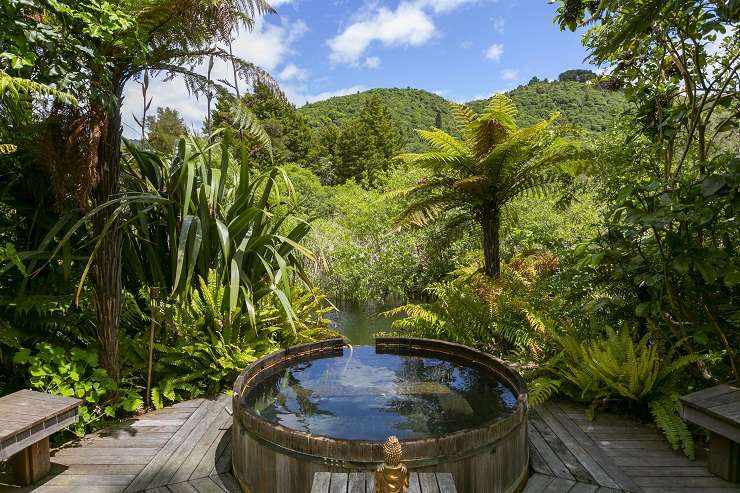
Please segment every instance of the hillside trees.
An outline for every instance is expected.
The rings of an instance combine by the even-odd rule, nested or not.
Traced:
[[[315,172],[321,177],[323,182],[329,184],[340,184],[352,179],[365,182],[369,186],[375,186],[379,177],[390,170],[393,158],[400,148],[398,134],[388,111],[376,96],[372,96],[366,100],[362,110],[357,117],[345,123],[340,127],[329,125],[318,133],[316,144],[310,159]]]
[[[301,166],[308,166],[308,156],[312,142],[312,132],[304,117],[298,113],[293,105],[280,96],[275,94],[271,87],[265,84],[258,83],[253,86],[253,91],[241,97],[241,103],[237,102],[235,96],[223,91],[219,92],[213,117],[213,128],[234,127],[239,126],[235,119],[238,110],[236,106],[240,104],[249,109],[260,122],[266,133],[270,137],[272,156],[264,147],[260,140],[252,137],[246,136],[252,154],[262,166],[269,166],[273,161],[278,164],[292,163]]]
[[[81,104],[76,107],[60,104],[51,107],[54,123],[67,137],[66,146],[48,146],[58,152],[47,159],[52,172],[71,169],[52,180],[59,196],[75,192],[82,209],[91,207],[98,212],[92,219],[93,229],[101,239],[94,252],[93,284],[97,322],[96,327],[101,364],[116,381],[120,375],[118,332],[122,299],[121,290],[121,230],[109,202],[120,191],[121,153],[121,104],[125,84],[145,70],[184,74],[192,88],[201,88],[208,82],[186,68],[211,57],[230,58],[223,50],[213,47],[217,42],[225,39],[235,27],[258,14],[273,11],[264,0],[194,0],[186,2],[136,0],[99,3],[89,0],[70,2],[48,2],[41,0],[12,0],[13,17],[32,26],[36,36],[21,36],[25,42],[16,46],[13,33],[3,33],[3,48],[16,58],[6,67],[8,56],[3,57],[3,70],[8,74],[27,75],[40,82],[53,81],[74,94]],[[267,74],[252,64],[231,58],[240,77],[273,84]]]
[[[571,69],[559,74],[558,79],[560,81],[568,81],[579,82],[584,83],[593,80],[598,76],[594,72],[590,70],[580,69]]]
[[[477,223],[481,230],[485,275],[496,279],[500,274],[500,235],[502,210],[511,201],[520,195],[540,191],[567,176],[566,164],[582,157],[581,145],[568,137],[569,129],[555,125],[559,114],[553,114],[551,118],[529,127],[519,128],[515,122],[516,108],[510,99],[502,94],[492,97],[484,113],[479,116],[466,107],[455,107],[462,141],[440,130],[419,131],[419,136],[432,147],[432,151],[399,155],[400,160],[426,169],[429,175],[409,188],[398,190],[395,195],[411,197],[412,201],[399,217],[399,223],[422,227],[441,219],[446,220],[449,229]]]
[[[181,137],[187,133],[184,121],[177,110],[167,107],[163,108],[159,107],[156,110],[156,115],[148,116],[146,120],[146,128],[148,129],[147,142],[152,148],[162,153],[170,153],[173,151],[175,142]]]

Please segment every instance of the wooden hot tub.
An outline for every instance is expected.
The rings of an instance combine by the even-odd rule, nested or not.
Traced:
[[[245,398],[260,382],[283,371],[291,364],[341,354],[348,348],[344,339],[332,339],[293,347],[270,354],[253,363],[235,380],[233,400],[233,471],[243,491],[250,493],[309,493],[314,472],[327,471],[338,472],[372,470],[383,460],[382,441],[336,439],[296,430],[266,420],[247,404]],[[526,386],[519,374],[499,359],[468,347],[442,341],[414,338],[377,338],[375,352],[420,356],[453,358],[479,370],[488,372],[512,391],[515,401],[509,413],[475,428],[464,429],[440,436],[426,438],[402,440],[404,462],[411,470],[453,473],[459,493],[511,493],[521,490],[528,476],[527,418],[528,412]]]

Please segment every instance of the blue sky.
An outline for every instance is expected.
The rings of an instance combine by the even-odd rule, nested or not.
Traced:
[[[280,15],[260,18],[252,32],[241,31],[232,45],[236,54],[263,67],[275,76],[286,94],[296,105],[376,87],[413,87],[427,90],[459,102],[487,97],[497,92],[511,89],[535,76],[552,79],[565,69],[587,67],[579,33],[562,32],[552,23],[556,7],[542,0],[273,0]],[[189,127],[198,128],[205,115],[205,102],[190,95],[180,81],[156,81],[149,90],[153,98],[152,109],[161,106],[175,107],[182,113]],[[133,122],[132,113],[140,114],[142,104],[140,89],[133,81],[126,89],[124,134],[135,137],[138,133]],[[214,71],[217,77],[226,77],[227,66],[217,66]]]

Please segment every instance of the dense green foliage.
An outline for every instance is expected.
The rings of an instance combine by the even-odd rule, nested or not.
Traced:
[[[147,132],[146,141],[151,148],[161,153],[171,153],[178,139],[187,133],[184,121],[176,110],[168,107],[163,108],[157,107],[155,116],[147,116],[146,121],[146,128]]]
[[[377,89],[294,108],[264,71],[213,46],[231,43],[231,30],[270,8],[260,0],[233,0],[73,2],[9,0],[0,7],[0,394],[26,386],[85,400],[78,434],[131,412],[222,391],[246,364],[278,348],[332,335],[326,316],[333,303],[392,304],[393,332],[459,341],[522,365],[533,405],[558,393],[587,404],[593,413],[605,407],[656,422],[672,446],[694,455],[693,432],[678,416],[678,395],[740,378],[740,227],[740,142],[738,2],[734,0],[560,0],[557,22],[565,29],[584,28],[589,60],[606,71],[568,70],[553,82],[536,79],[507,93],[462,107],[419,89]],[[149,69],[184,74],[190,88],[206,95],[208,108],[203,135],[188,135],[173,109],[141,114],[142,141],[120,142],[120,108],[123,85],[143,72],[145,101]],[[230,60],[234,82],[210,79],[215,57]],[[197,62],[207,63],[207,77],[188,71]]]
[[[10,28],[0,34],[3,97],[1,114],[7,115],[12,131],[28,139],[22,146],[48,173],[57,198],[57,207],[64,208],[73,198],[80,208],[98,208],[100,212],[90,223],[99,240],[93,252],[92,282],[100,363],[116,382],[120,376],[119,325],[123,298],[121,292],[121,249],[123,238],[112,207],[105,205],[119,194],[121,183],[121,108],[125,84],[143,74],[146,79],[150,71],[164,71],[171,75],[184,75],[190,88],[199,91],[210,90],[215,83],[187,68],[208,58],[211,62],[216,57],[230,61],[236,73],[249,80],[259,80],[277,90],[273,80],[260,68],[229,55],[215,46],[241,25],[252,26],[255,15],[273,11],[264,0],[229,0],[181,2],[168,1],[122,0],[102,3],[91,0],[68,2],[37,0],[12,1],[3,3],[3,21]],[[16,104],[18,80],[30,79],[39,85],[21,91],[45,94],[37,88],[55,84],[57,101],[47,107],[42,104]],[[63,98],[59,91],[71,92],[71,98]]]
[[[241,96],[241,104],[250,110],[259,121],[270,139],[270,145],[271,155],[259,140],[253,137],[247,139],[249,144],[259,163],[263,165],[268,165],[272,163],[292,163],[307,167],[310,163],[308,154],[311,147],[312,135],[304,117],[288,102],[274,94],[269,87],[263,84],[256,84],[252,93]],[[222,91],[218,96],[212,124],[214,128],[238,128],[238,120],[234,97]]]
[[[419,141],[415,133],[415,129],[427,129],[435,127],[438,111],[442,122],[442,129],[450,131],[454,125],[454,118],[449,109],[449,102],[442,97],[423,90],[407,88],[408,89],[373,89],[352,95],[335,97],[303,106],[299,110],[307,119],[310,126],[318,130],[332,125],[340,127],[359,116],[366,104],[367,100],[375,98],[387,109],[393,122],[393,126],[397,129],[400,141],[406,151],[413,150]]]
[[[312,166],[324,183],[333,184],[343,183],[350,179],[360,181],[371,187],[376,186],[382,175],[390,170],[392,161],[399,149],[397,130],[392,123],[389,111],[380,102],[378,97],[372,96],[366,100],[358,116],[347,121],[338,127],[331,125],[320,131],[317,138],[317,145],[311,154]]]
[[[178,139],[185,128],[174,111],[162,110],[154,118],[141,117],[142,131],[149,130],[140,144],[121,146],[120,104],[124,84],[146,69],[184,74],[191,90],[227,90],[185,67],[214,56],[228,60],[238,77],[280,94],[271,78],[257,67],[212,47],[240,23],[250,26],[255,15],[272,11],[263,0],[190,2],[48,2],[41,0],[3,3],[3,23],[7,25],[0,36],[0,111],[3,145],[0,235],[4,267],[0,293],[0,387],[3,393],[28,385],[51,392],[82,397],[87,404],[78,434],[101,422],[144,407],[221,391],[248,362],[273,348],[327,336],[324,295],[307,287],[300,257],[311,254],[299,243],[308,231],[306,222],[294,215],[294,193],[285,173],[270,163],[261,170],[248,153],[249,137],[271,149],[269,138],[248,106],[240,104],[234,118],[236,128],[202,138]]]
[[[602,132],[608,130],[617,117],[626,110],[626,103],[622,92],[601,89],[590,84],[567,80],[559,82],[532,82],[507,93],[519,110],[519,117],[518,121],[521,126],[528,126],[547,118],[554,112],[560,112],[564,122],[570,123],[591,132]],[[476,111],[481,112],[485,106],[486,100],[469,102],[469,106]]]
[[[422,227],[439,220],[446,220],[446,229],[469,228],[471,223],[478,225],[481,231],[485,273],[493,278],[500,274],[500,240],[501,216],[506,206],[519,196],[543,193],[549,186],[566,181],[577,171],[579,162],[586,158],[581,145],[573,139],[569,128],[555,125],[560,114],[555,113],[548,119],[527,127],[519,128],[516,123],[517,109],[509,98],[503,95],[493,96],[480,116],[464,106],[453,108],[462,140],[457,139],[441,130],[418,131],[419,135],[433,150],[427,152],[400,155],[399,159],[410,165],[424,169],[426,176],[410,187],[396,191],[397,195],[409,197],[412,201],[399,217],[399,223]]]
[[[437,127],[449,133],[454,132],[455,120],[450,107],[450,102],[440,96],[419,89],[374,89],[357,94],[337,97],[303,106],[298,111],[306,117],[310,126],[318,130],[333,125],[339,126],[359,115],[367,99],[375,97],[388,109],[394,125],[398,130],[403,150],[409,152],[421,150],[421,142],[416,133],[417,129],[427,130]],[[607,130],[616,117],[627,107],[622,92],[604,90],[591,85],[573,81],[559,82],[543,82],[537,81],[519,87],[507,93],[519,110],[519,125],[528,126],[547,118],[554,112],[558,111],[562,113],[564,120],[591,131],[598,132]],[[466,104],[476,111],[482,112],[488,100],[478,100]]]
[[[99,366],[96,352],[77,348],[67,349],[63,347],[56,347],[46,343],[40,343],[35,346],[33,353],[29,348],[23,348],[14,355],[13,363],[29,366],[30,382],[31,387],[39,391],[80,399],[84,403],[78,408],[79,420],[72,428],[77,436],[82,437],[98,420],[115,417],[121,411],[130,413],[136,411],[143,403],[140,393],[130,384],[119,385]]]

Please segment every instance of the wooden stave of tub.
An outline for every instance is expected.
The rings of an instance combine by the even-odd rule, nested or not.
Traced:
[[[290,347],[263,357],[246,368],[235,381],[233,399],[232,457],[233,473],[245,493],[309,493],[314,473],[326,471],[341,472],[374,470],[383,461],[383,442],[335,439],[293,430],[267,421],[256,415],[245,405],[243,396],[270,374],[270,370],[294,360],[342,353],[347,344],[344,339],[336,338]],[[518,373],[501,360],[489,354],[466,346],[439,340],[403,337],[381,337],[376,339],[376,350],[391,352],[421,351],[426,354],[438,354],[461,359],[469,364],[485,366],[519,395],[511,414],[472,429],[462,430],[439,437],[407,440],[401,440],[404,462],[410,469],[418,472],[431,471],[453,473],[459,493],[512,493],[520,491],[526,483],[529,470],[529,452],[527,440],[527,426],[528,408],[526,384]]]

